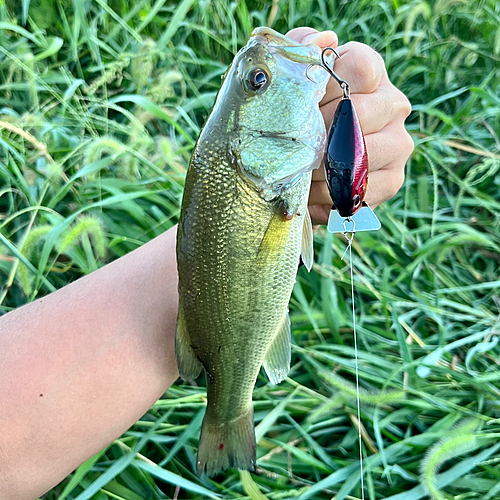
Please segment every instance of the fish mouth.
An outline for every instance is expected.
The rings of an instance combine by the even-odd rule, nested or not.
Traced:
[[[256,130],[245,127],[241,127],[243,128],[257,138],[268,138],[300,143],[312,149],[312,150],[316,150],[317,146],[317,132],[309,135],[305,135],[300,133],[273,131]]]
[[[318,46],[313,44],[309,45],[304,45],[268,27],[259,27],[254,30],[250,36],[250,40],[254,40],[258,43],[265,45],[272,54],[283,56],[293,62],[312,65],[321,65],[321,50]]]
[[[299,144],[299,143],[308,148],[312,151],[316,151],[318,147],[318,141],[317,134],[304,135],[299,133],[282,132],[274,131],[267,131],[255,130],[247,128],[246,130],[253,136],[258,139],[261,138],[268,138],[276,140],[290,142]]]
[[[268,27],[259,27],[254,29],[250,37],[250,38],[259,37],[263,38],[263,39],[267,45],[270,45],[286,47],[292,47],[303,46],[300,43]]]

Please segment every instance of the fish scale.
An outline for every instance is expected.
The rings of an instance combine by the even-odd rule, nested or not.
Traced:
[[[261,242],[275,210],[252,189],[245,185],[225,158],[224,145],[212,160],[201,154],[193,161],[185,185],[193,184],[193,188],[183,207],[185,216],[181,222],[180,231],[185,234],[190,232],[192,245],[197,251],[192,253],[192,258],[181,262],[183,272],[179,275],[181,289],[184,285],[199,291],[190,301],[183,298],[181,306],[185,314],[192,344],[198,347],[194,352],[204,360],[205,367],[215,380],[209,380],[209,399],[218,403],[213,412],[221,419],[232,417],[239,411],[248,409],[255,380],[272,338],[270,334],[276,332],[287,308],[299,260],[302,231],[302,221],[299,216],[290,222],[289,238],[281,258],[264,266],[257,264],[259,246],[255,242]],[[211,224],[207,223],[209,216],[219,212],[222,204],[234,205],[227,217],[218,218]],[[231,345],[235,330],[244,333],[237,345]],[[237,357],[242,355],[256,362],[248,365]],[[230,227],[239,227],[238,232],[231,238]],[[217,304],[226,306],[213,308],[214,293],[217,297]],[[239,303],[235,311],[228,306],[232,303]],[[228,391],[218,391],[226,385],[232,388]],[[240,185],[243,189],[235,192],[234,184]],[[237,363],[227,363],[228,359],[235,359]],[[305,196],[302,210],[307,209]],[[258,288],[260,293],[251,293]]]

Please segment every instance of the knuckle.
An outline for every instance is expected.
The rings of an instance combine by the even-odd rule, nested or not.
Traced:
[[[353,72],[360,88],[365,93],[370,93],[375,91],[379,85],[385,70],[385,64],[382,56],[369,46],[358,42],[348,42],[345,46],[345,51],[348,52],[353,64]]]
[[[395,169],[387,190],[388,199],[395,197],[403,185],[405,179],[405,175],[404,168]]]
[[[386,98],[392,109],[391,117],[402,117],[403,121],[408,117],[412,110],[412,107],[410,102],[403,92],[396,88],[392,83],[388,83],[384,88],[386,89]]]
[[[358,94],[352,94],[351,99],[355,107],[356,113],[363,129],[367,116],[368,118],[372,114],[373,108],[373,104],[370,100],[365,98],[365,96]]]
[[[406,158],[405,157],[405,162],[410,157],[414,150],[415,146],[414,142],[412,138],[409,133],[405,131],[402,142],[402,148]]]
[[[404,93],[397,89],[398,95],[399,106],[402,114],[403,114],[405,119],[409,116],[412,111],[412,106],[409,100]]]
[[[306,27],[296,27],[298,28],[294,28],[287,32],[285,36],[294,40],[300,43],[302,43],[305,38],[311,35],[317,34],[319,32],[318,31],[312,28]]]

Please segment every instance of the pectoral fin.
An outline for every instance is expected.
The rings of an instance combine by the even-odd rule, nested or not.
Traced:
[[[264,363],[264,367],[269,379],[272,384],[277,384],[285,379],[290,369],[291,353],[291,325],[288,313],[287,311],[284,317],[279,330],[267,352]]]
[[[197,378],[201,371],[202,366],[189,342],[189,338],[187,334],[184,313],[181,306],[179,305],[177,324],[175,336],[175,352],[179,373],[182,379],[191,381]]]
[[[311,218],[308,209],[305,212],[301,248],[301,257],[304,264],[308,271],[312,269],[314,255],[313,248],[313,234]]]
[[[258,258],[257,262],[259,266],[263,266],[270,261],[278,260],[285,250],[291,225],[291,220],[287,220],[282,213],[277,210],[270,220],[259,248]]]

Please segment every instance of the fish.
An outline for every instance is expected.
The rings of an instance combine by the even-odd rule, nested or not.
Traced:
[[[239,51],[225,74],[213,108],[198,138],[187,172],[177,236],[177,253],[179,304],[175,341],[175,353],[181,379],[193,381],[203,370],[206,374],[207,406],[202,426],[197,457],[197,473],[211,475],[231,467],[254,471],[256,459],[256,444],[253,413],[252,391],[262,365],[271,383],[276,384],[285,379],[290,368],[291,350],[291,330],[288,307],[301,255],[308,270],[313,264],[313,238],[311,221],[307,207],[312,171],[320,166],[326,141],[325,124],[318,106],[330,76],[319,66],[321,51],[316,45],[303,45],[267,27],[254,29],[247,44]]]

